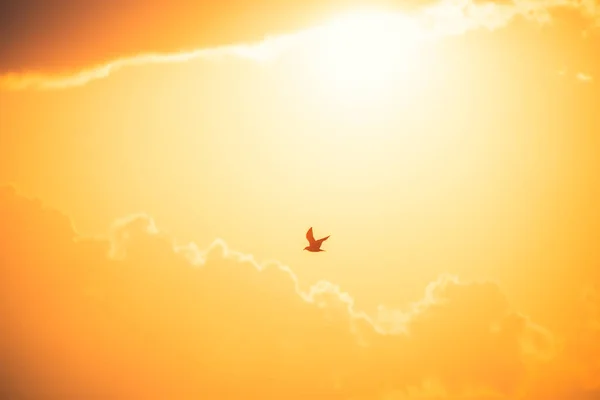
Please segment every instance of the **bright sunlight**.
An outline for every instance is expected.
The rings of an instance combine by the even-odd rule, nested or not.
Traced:
[[[389,87],[393,80],[405,79],[414,67],[413,59],[417,45],[423,36],[416,24],[402,14],[376,11],[362,11],[349,13],[336,18],[321,28],[316,67],[317,78],[323,81],[327,91],[332,91],[345,99],[356,100],[357,96],[363,98],[379,97]]]

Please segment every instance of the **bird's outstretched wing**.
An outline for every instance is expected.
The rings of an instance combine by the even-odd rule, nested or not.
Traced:
[[[319,245],[330,237],[331,236],[327,236],[327,237],[322,238],[316,241],[318,244],[319,242]]]
[[[312,245],[315,241],[313,233],[312,227],[310,227],[306,234],[306,237],[310,245]]]

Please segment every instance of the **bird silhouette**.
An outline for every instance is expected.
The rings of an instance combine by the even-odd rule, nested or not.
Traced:
[[[306,232],[306,237],[309,243],[310,244],[303,249],[312,252],[317,252],[326,251],[320,248],[323,242],[329,238],[330,236],[325,237],[318,240],[315,240],[313,233],[312,227]]]

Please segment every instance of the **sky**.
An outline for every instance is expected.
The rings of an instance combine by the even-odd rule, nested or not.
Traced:
[[[124,399],[555,400],[600,399],[600,113],[600,2],[593,0],[375,0],[174,2],[26,0],[0,3],[0,395],[15,399]],[[304,251],[309,226],[318,238],[330,235],[319,254]]]

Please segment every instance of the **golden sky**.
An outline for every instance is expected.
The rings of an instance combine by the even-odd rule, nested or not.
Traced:
[[[0,4],[0,393],[19,399],[120,399],[559,400],[600,399],[600,72],[600,2],[593,0],[254,1],[181,2],[27,0]],[[306,253],[305,231],[312,226],[317,237],[329,236],[322,253]]]

